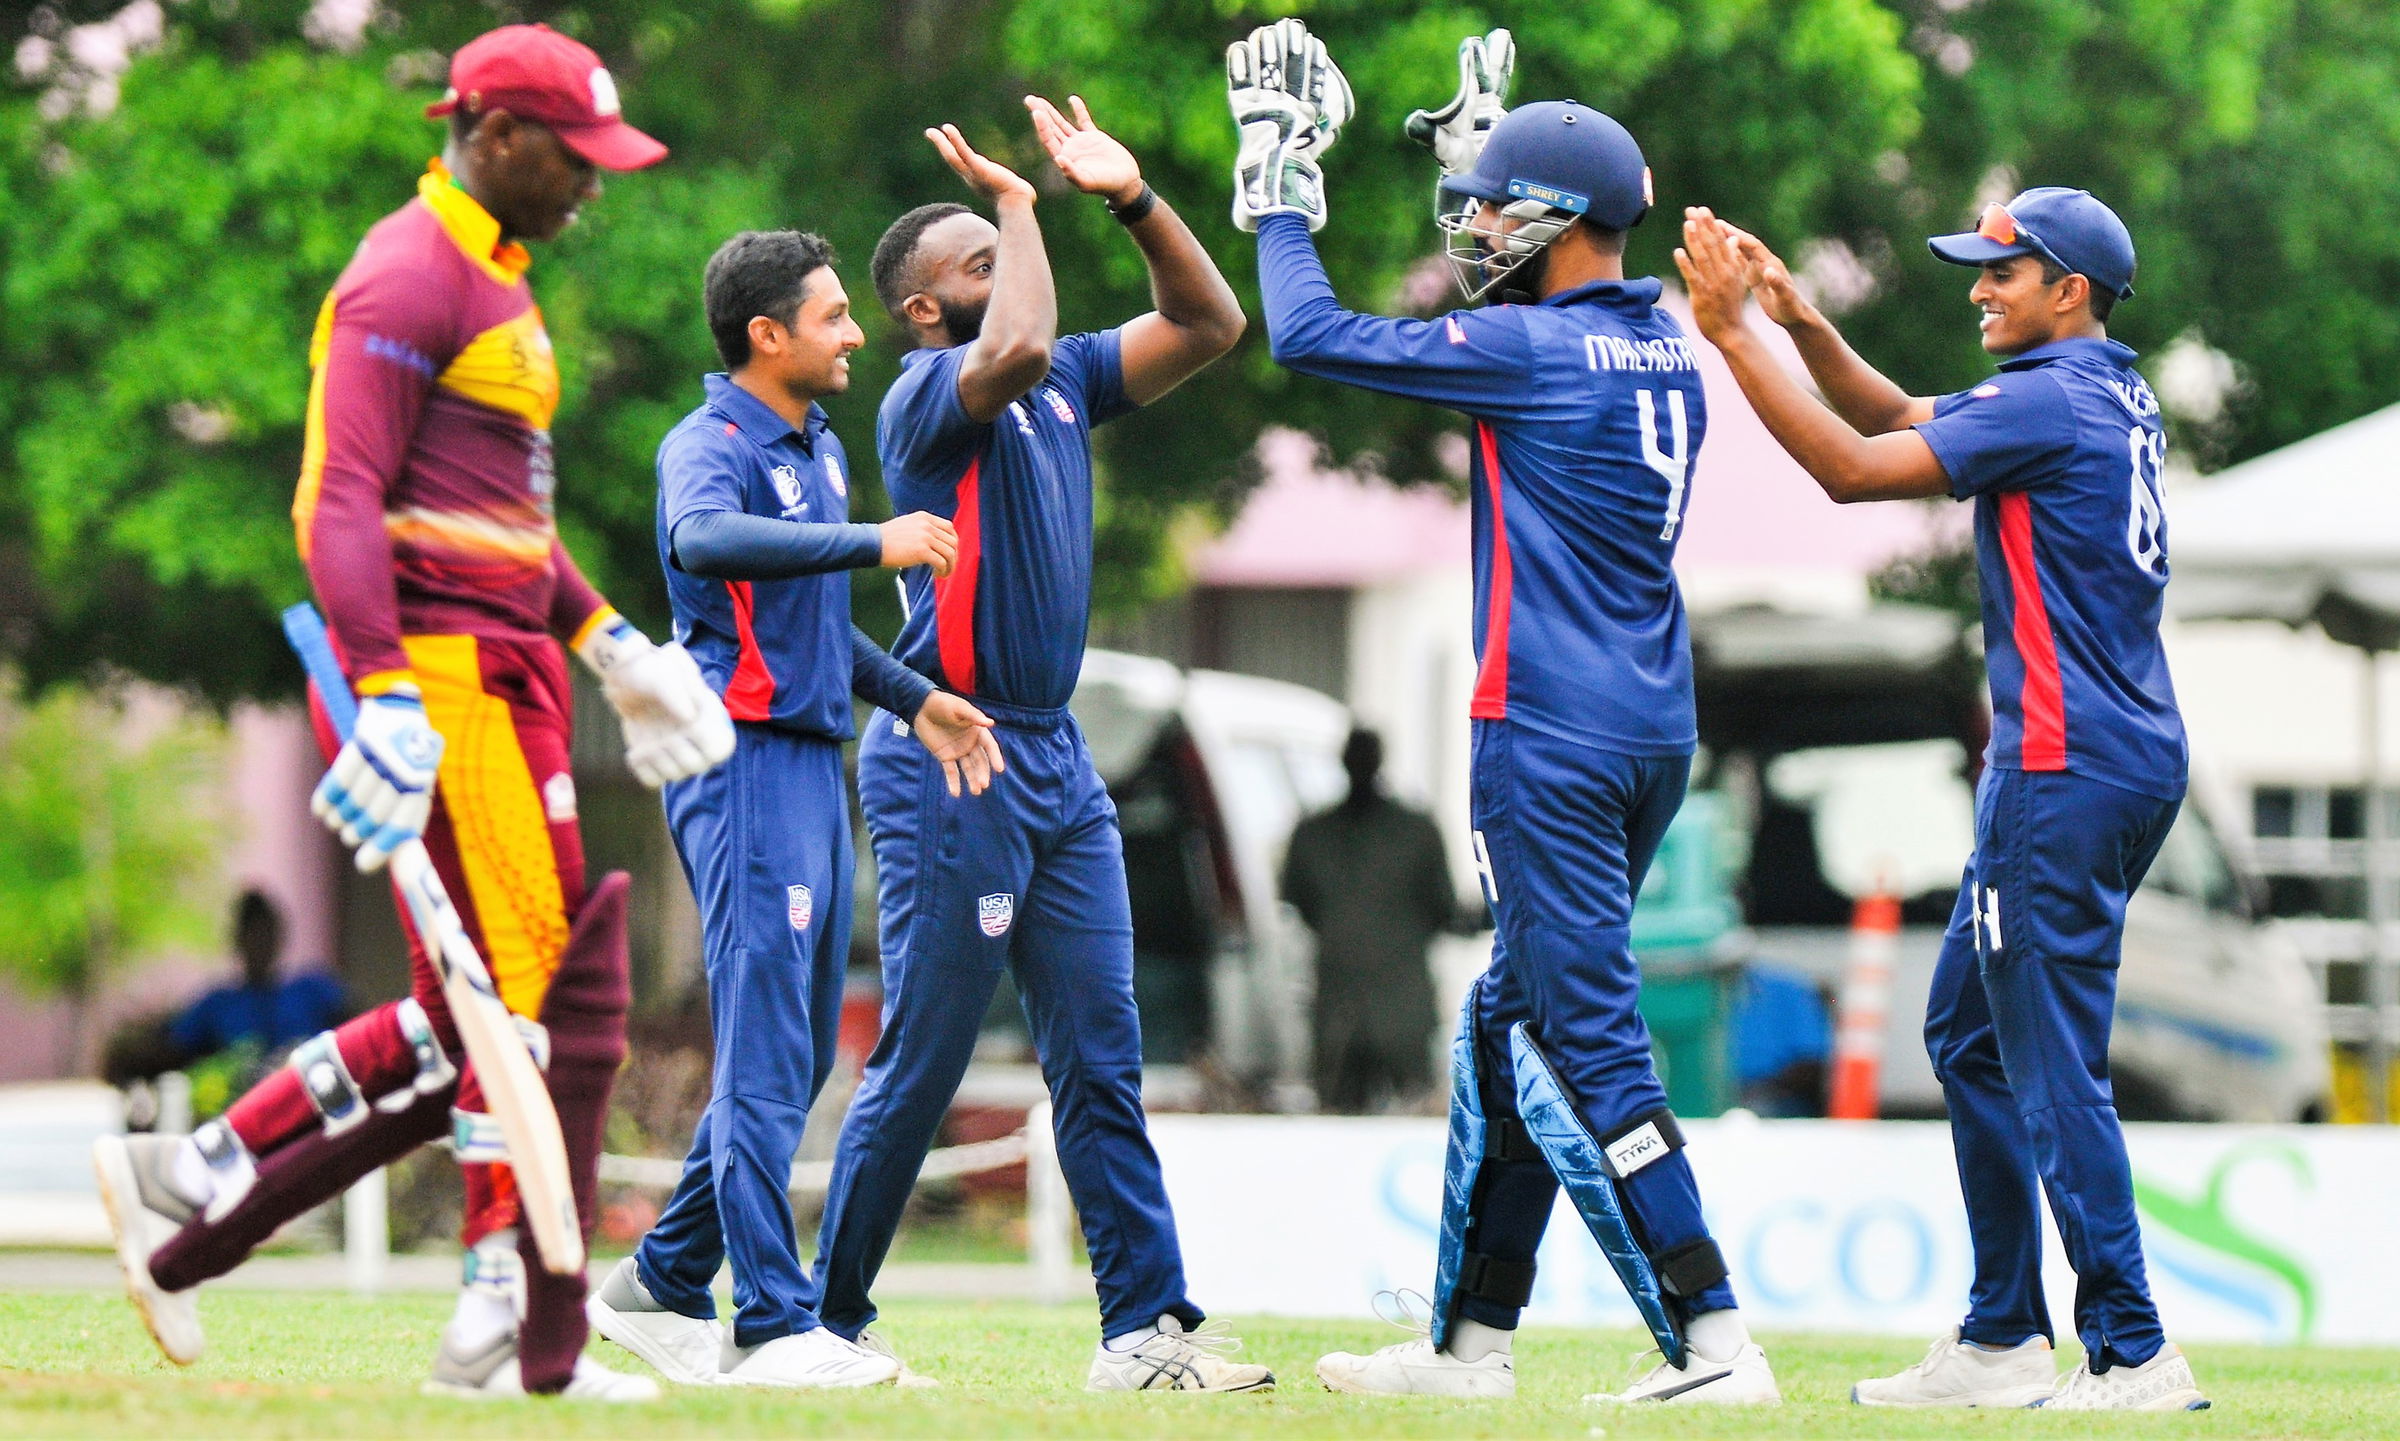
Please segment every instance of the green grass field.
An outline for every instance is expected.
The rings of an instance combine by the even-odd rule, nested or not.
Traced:
[[[200,1365],[181,1372],[161,1362],[120,1296],[97,1293],[0,1293],[0,1437],[281,1438],[312,1441],[351,1437],[779,1437],[1395,1437],[1846,1437],[2195,1435],[2220,1438],[2400,1436],[2400,1352],[2203,1347],[2192,1354],[2216,1409],[2195,1415],[2093,1419],[2028,1413],[1879,1413],[1846,1404],[1851,1379],[1915,1359],[1905,1342],[1768,1336],[1788,1404],[1778,1412],[1607,1411],[1579,1404],[1581,1392],[1620,1381],[1638,1339],[1630,1332],[1529,1331],[1518,1349],[1523,1390],[1515,1402],[1372,1401],[1328,1395],[1315,1384],[1309,1366],[1321,1350],[1383,1344],[1398,1334],[1377,1326],[1248,1319],[1237,1328],[1285,1381],[1279,1393],[1248,1396],[1090,1396],[1079,1389],[1092,1334],[1084,1309],[908,1303],[884,1324],[905,1355],[946,1384],[934,1391],[885,1389],[830,1398],[676,1388],[656,1406],[628,1410],[551,1402],[473,1403],[424,1399],[416,1391],[448,1300],[432,1295],[360,1301],[338,1296],[223,1292],[203,1302],[213,1350]],[[615,1365],[639,1367],[627,1354],[596,1340],[595,1353]]]

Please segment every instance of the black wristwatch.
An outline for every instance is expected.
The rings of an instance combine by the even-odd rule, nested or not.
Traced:
[[[1146,181],[1136,198],[1122,206],[1109,201],[1107,208],[1112,217],[1123,225],[1131,226],[1146,218],[1156,206],[1159,197]]]

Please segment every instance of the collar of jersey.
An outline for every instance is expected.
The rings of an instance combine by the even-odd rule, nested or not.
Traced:
[[[2102,338],[2070,337],[2048,343],[2001,361],[1998,366],[2000,370],[2009,371],[2029,368],[2068,358],[2085,357],[2099,359],[2120,368],[2130,368],[2138,356],[2137,352],[2117,341]]]
[[[500,283],[513,284],[520,280],[532,261],[529,251],[515,242],[501,243],[501,224],[457,182],[439,157],[429,161],[427,171],[418,181],[418,195],[462,252]]]
[[[813,453],[815,436],[827,425],[827,418],[821,407],[812,402],[802,427],[796,428],[758,398],[735,383],[726,372],[708,374],[703,381],[709,403],[740,429],[746,437],[763,447],[770,447],[788,437],[797,439],[804,450]]]
[[[1547,297],[1537,303],[1546,306],[1562,306],[1590,302],[1600,303],[1620,310],[1646,310],[1656,305],[1663,291],[1663,284],[1656,276],[1636,279],[1594,281]]]

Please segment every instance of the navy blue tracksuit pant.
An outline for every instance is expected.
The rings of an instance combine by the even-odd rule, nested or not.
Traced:
[[[716,1314],[711,1284],[728,1258],[734,1271],[735,1342],[746,1347],[819,1326],[801,1264],[787,1186],[808,1114],[832,1066],[851,928],[854,859],[839,742],[741,722],[734,755],[720,767],[666,787],[663,798],[675,844],[700,909],[714,1040],[713,1086],[682,1176],[664,1212],[636,1252],[640,1278],[657,1301],[682,1314],[707,1320]]]
[[[1132,928],[1116,809],[1092,763],[1080,728],[1065,710],[1037,711],[977,700],[996,721],[1007,767],[983,796],[950,797],[939,764],[885,712],[874,715],[860,744],[859,787],[878,866],[884,992],[881,1035],[842,1128],[813,1277],[824,1323],[853,1338],[877,1315],[869,1296],[929,1146],[965,1072],[1003,966],[1012,972],[1050,1095],[1060,1162],[1081,1220],[1098,1287],[1104,1337],[1148,1326],[1169,1313],[1194,1326],[1203,1318],[1188,1302],[1174,1222],[1141,1106],[1140,1035],[1132,988]]]
[[[1926,1025],[1927,1047],[1946,1096],[1976,1268],[1962,1337],[1998,1347],[2053,1334],[2040,1279],[2041,1237],[2037,1183],[2046,1193],[2076,1278],[2075,1324],[2094,1371],[2149,1361],[2165,1339],[2148,1289],[2128,1160],[2108,1076],[2107,1058],[2126,905],[2163,843],[2180,805],[2068,773],[1987,769],[1977,789],[1976,841],[1934,978]]]
[[[1472,739],[1472,810],[1479,864],[1498,927],[1492,962],[1473,991],[1486,1120],[1517,1116],[1509,1029],[1525,1021],[1593,1136],[1607,1139],[1635,1117],[1667,1104],[1638,1005],[1641,972],[1629,946],[1633,900],[1686,791],[1689,756],[1643,757],[1596,749],[1505,720],[1477,720]],[[1559,1190],[1553,1172],[1539,1157],[1511,1162],[1485,1159],[1470,1204],[1469,1249],[1507,1261],[1533,1261]],[[1652,1257],[1707,1237],[1695,1179],[1679,1149],[1638,1171],[1620,1187],[1636,1235]],[[1514,1329],[1519,1311],[1471,1294],[1460,1301],[1460,1313],[1483,1324]],[[1734,1306],[1730,1284],[1722,1281],[1688,1300],[1687,1316]]]

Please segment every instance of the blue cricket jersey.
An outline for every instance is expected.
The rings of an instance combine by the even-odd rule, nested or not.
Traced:
[[[658,546],[673,612],[675,638],[687,647],[733,718],[839,740],[851,738],[853,662],[849,578],[840,569],[785,579],[742,581],[704,579],[676,565],[671,542],[675,524],[697,511],[720,510],[814,524],[840,524],[848,519],[849,493],[846,456],[820,408],[812,405],[800,430],[721,373],[705,378],[707,400],[670,430],[658,449]],[[872,527],[861,526],[852,565],[873,565],[881,550]]]
[[[1273,357],[1292,370],[1453,408],[1474,420],[1471,466],[1477,675],[1470,715],[1517,722],[1563,739],[1635,756],[1687,756],[1698,742],[1688,630],[1672,564],[1707,419],[1696,355],[1674,320],[1655,306],[1662,289],[1657,279],[1590,283],[1531,305],[1505,305],[1422,320],[1361,315],[1339,306],[1303,220],[1269,215],[1258,229],[1260,275]]]
[[[2003,769],[2067,771],[2165,800],[2181,799],[2189,771],[2186,741],[2159,632],[2169,568],[2161,486],[2166,447],[2157,399],[2132,365],[2136,352],[2112,340],[2079,338],[2053,342],[2002,362],[1993,380],[1936,401],[1935,418],[1916,426],[1946,471],[1954,496],[1973,499],[1984,632],[1994,720],[1986,764]]]
[[[1136,408],[1123,387],[1118,331],[1063,336],[1054,344],[1048,376],[989,423],[973,422],[960,401],[957,382],[967,347],[912,351],[879,410],[878,443],[886,487],[897,511],[926,510],[953,520],[958,535],[958,557],[950,576],[936,580],[928,567],[914,567],[903,576],[908,615],[892,653],[905,664],[961,694],[1043,710],[1066,705],[1079,677],[1090,613],[1093,507],[1090,429]]]

